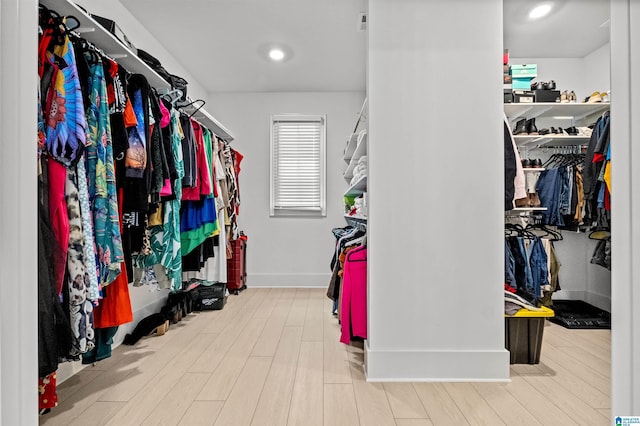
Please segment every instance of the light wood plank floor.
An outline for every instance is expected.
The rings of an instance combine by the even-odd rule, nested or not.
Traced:
[[[59,406],[39,420],[44,425],[277,425],[326,425],[330,426],[421,425],[610,425],[610,332],[603,330],[568,330],[550,323],[545,331],[540,365],[515,365],[511,367],[512,383],[366,383],[362,370],[363,355],[361,348],[339,344],[339,325],[330,312],[330,302],[322,289],[250,289],[237,296],[230,296],[225,310],[191,314],[160,337],[143,338],[136,346],[119,346],[111,358],[85,369],[59,386]]]

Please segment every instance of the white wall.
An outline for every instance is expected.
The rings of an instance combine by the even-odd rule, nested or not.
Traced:
[[[342,154],[347,138],[353,130],[357,116],[364,100],[364,92],[326,92],[318,93],[288,92],[284,93],[211,93],[207,104],[209,111],[233,131],[236,138],[231,145],[245,155],[240,174],[241,203],[238,229],[245,231],[249,238],[247,248],[248,286],[290,286],[294,287],[327,286],[330,275],[330,262],[335,240],[331,232],[332,227],[344,226],[342,195],[348,186],[342,175],[347,164],[342,160]],[[270,115],[281,113],[327,114],[327,216],[323,218],[275,218],[269,216],[270,196],[269,172],[270,162]]]
[[[529,64],[533,63],[538,65],[538,76],[534,81],[544,81],[555,80],[557,84],[557,90],[574,90],[577,96],[578,102],[582,102],[584,98],[591,95],[594,91],[605,92],[609,90],[610,86],[610,44],[608,43],[582,58],[528,58],[518,57],[516,52],[510,52],[510,64]]]
[[[640,151],[636,148],[640,142],[640,129],[636,114],[640,107],[640,86],[637,82],[637,77],[640,72],[640,34],[638,27],[640,20],[640,4],[634,0],[611,1],[611,63],[612,91],[615,95],[615,100],[612,104],[611,136],[617,141],[612,153],[612,164],[616,166],[612,177],[612,203],[615,207],[612,211],[612,260],[612,375],[611,412],[613,416],[640,416],[640,315],[638,309],[640,305],[640,266],[637,259],[637,248],[640,244],[640,233],[638,227],[638,220],[640,193],[640,176],[637,172],[637,165],[640,160]]]
[[[0,402],[0,425],[37,425],[38,401],[37,395],[38,359],[38,329],[37,230],[38,226],[37,213],[36,148],[35,141],[37,117],[34,101],[37,97],[36,39],[37,10],[35,1],[15,0],[3,0],[0,4],[0,50],[2,54],[0,65],[0,159],[2,163],[0,170]]]
[[[555,244],[561,265],[559,277],[562,290],[553,295],[555,299],[583,300],[607,311],[611,311],[611,272],[590,262],[597,241],[589,240],[586,234],[579,234],[564,232],[564,240]],[[558,90],[575,90],[579,103],[595,91],[605,92],[609,90],[611,77],[610,68],[610,44],[608,43],[583,58],[522,58],[511,56],[510,64],[536,63],[538,67],[537,81],[556,80]],[[526,156],[546,158],[551,154],[532,149],[526,152],[520,152]],[[558,120],[537,120],[537,128],[559,125]],[[572,125],[569,119],[560,123],[565,128]],[[518,52],[511,52],[514,56]]]
[[[365,346],[368,380],[506,380],[509,376],[509,356],[504,348],[503,273],[503,172],[504,168],[501,82],[502,26],[502,0],[471,1],[369,0],[369,78],[367,91],[369,102],[369,336]],[[482,82],[482,102],[459,102],[469,97],[469,64],[474,64],[473,82]]]

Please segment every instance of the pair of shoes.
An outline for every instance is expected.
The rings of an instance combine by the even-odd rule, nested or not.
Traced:
[[[577,97],[574,91],[573,90],[569,91],[565,90],[561,93],[560,102],[563,103],[576,103],[577,101]]]
[[[164,323],[153,329],[149,335],[152,336],[161,336],[165,334],[168,331],[169,327],[169,320],[166,320]]]
[[[564,129],[567,134],[573,136],[577,136],[579,133],[578,129],[575,127],[574,126]]]
[[[517,208],[530,207],[530,201],[528,197],[526,198],[524,198],[515,200],[515,207]]]
[[[535,118],[527,120],[526,118],[520,120],[516,123],[516,127],[513,133],[515,135],[527,134],[530,135],[539,135],[538,130],[535,124]]]
[[[523,168],[542,168],[542,163],[541,159],[522,159],[521,161]]]
[[[596,91],[597,92],[593,92],[589,97],[585,98],[585,103],[599,103],[603,102],[603,98],[601,93]]]
[[[551,134],[562,134],[562,129],[553,127],[552,127],[549,129]]]
[[[532,82],[530,88],[531,86],[531,90],[555,90],[556,88],[556,84],[554,80],[552,80],[548,82]]]

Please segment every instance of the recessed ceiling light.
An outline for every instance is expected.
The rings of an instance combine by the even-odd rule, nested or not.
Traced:
[[[539,5],[532,9],[529,13],[529,18],[532,19],[537,19],[541,18],[545,16],[551,11],[552,7],[553,6],[549,3],[544,3]]]
[[[285,58],[285,54],[283,50],[278,48],[272,48],[268,53],[270,59],[274,61],[281,61]]]

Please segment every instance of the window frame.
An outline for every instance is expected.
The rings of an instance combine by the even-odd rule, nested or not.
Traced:
[[[270,217],[317,217],[322,218],[326,217],[326,115],[320,114],[272,114],[270,118]],[[275,160],[274,156],[275,140],[275,124],[282,121],[295,121],[320,123],[320,194],[319,207],[281,208],[276,208],[275,203]]]

